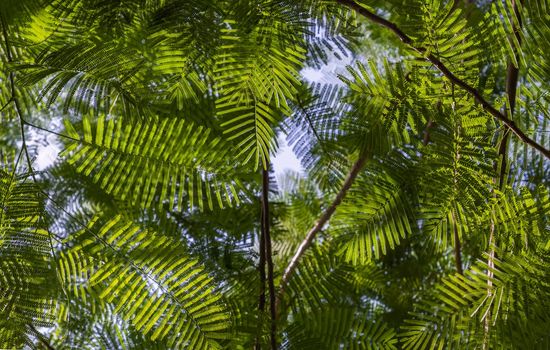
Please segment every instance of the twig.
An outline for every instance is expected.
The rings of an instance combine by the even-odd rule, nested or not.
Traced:
[[[451,215],[453,230],[454,246],[455,264],[457,272],[462,275],[463,274],[462,259],[462,254],[460,238],[458,230],[456,217],[455,212],[452,207],[451,211]],[[455,157],[453,173],[453,183],[454,193],[458,193],[459,188],[458,181],[459,174],[458,167],[459,167],[458,163],[461,157],[460,148],[460,143],[455,141]],[[456,119],[456,113],[455,109],[456,103],[455,95],[454,84],[452,84],[452,105],[453,115]],[[456,127],[455,135],[455,139],[459,139],[461,132],[461,126],[459,123]]]
[[[466,91],[480,104],[482,108],[490,114],[496,119],[500,121],[507,127],[523,142],[534,148],[543,154],[546,158],[550,159],[550,151],[525,134],[520,128],[518,128],[512,120],[508,119],[506,115],[500,112],[490,103],[474,88],[451,72],[445,64],[425,48],[415,46],[413,39],[403,32],[396,24],[385,19],[373,13],[352,0],[334,0],[337,2],[354,10],[371,21],[384,27],[389,29],[398,36],[401,41],[409,47],[423,56],[436,67],[452,82]]]
[[[510,59],[507,65],[506,88],[506,92],[508,100],[510,116],[513,117],[515,109],[517,92],[517,87],[519,79],[519,67],[515,67]],[[500,143],[498,151],[499,162],[495,162],[495,171],[500,166],[498,174],[498,178],[493,181],[497,184],[500,191],[504,187],[507,165],[507,146],[509,133],[509,129],[505,127]],[[495,256],[495,248],[496,244],[494,235],[495,231],[495,224],[494,219],[491,219],[490,231],[488,244],[490,249],[487,262],[488,266],[487,273],[487,297],[490,298],[493,293],[492,289],[493,285],[492,281],[493,277],[494,262]],[[521,16],[519,16],[516,0],[512,0],[512,5],[514,13],[518,18],[519,29],[513,20],[512,22],[513,34],[516,38],[520,46],[521,44],[521,37],[519,33],[521,29]],[[488,313],[484,321],[484,330],[483,349],[489,349],[489,341],[491,310],[488,308]],[[516,62],[520,62],[518,52],[515,53]]]
[[[8,101],[0,108],[0,112],[2,112],[12,101],[13,103],[13,96],[11,96],[9,100],[8,98]]]
[[[298,265],[300,259],[312,244],[316,236],[322,229],[334,213],[336,209],[345,197],[348,191],[364,165],[367,159],[367,155],[363,153],[351,168],[340,190],[331,204],[323,213],[312,229],[308,232],[305,238],[299,246],[295,254],[286,268],[281,280],[276,300],[276,311],[279,313],[281,301],[289,281]]]
[[[31,127],[60,137],[74,141],[81,142],[82,140],[54,131],[37,125],[31,123],[24,119],[23,120],[23,124],[24,124]]]
[[[271,332],[270,337],[272,350],[276,350],[277,346],[276,307],[276,298],[274,282],[274,269],[272,257],[272,248],[270,232],[269,205],[269,169],[262,169],[262,225],[263,235],[265,242],[265,257],[267,264],[267,280],[269,289],[271,322],[270,327]]]
[[[264,219],[263,200],[262,202],[261,214],[260,223],[261,225],[259,241],[259,267],[258,265],[260,280],[260,287],[258,301],[258,305],[259,317],[261,322],[258,322],[258,332],[256,336],[255,347],[256,350],[261,350],[261,334],[263,322],[263,316],[265,309],[266,293],[265,295],[266,273],[266,261],[265,236]]]
[[[9,76],[10,88],[11,92],[11,96],[10,100],[14,103],[16,112],[20,123],[20,131],[22,139],[22,147],[24,151],[27,162],[28,169],[31,173],[36,183],[36,179],[32,166],[32,162],[28,152],[28,148],[26,143],[26,139],[24,129],[24,124],[23,113],[18,100],[16,93],[14,77],[14,72],[10,70]],[[13,62],[13,58],[11,54],[10,46],[9,41],[7,30],[4,20],[3,16],[0,16],[0,20],[2,25],[2,33],[4,38],[7,60],[9,63]]]

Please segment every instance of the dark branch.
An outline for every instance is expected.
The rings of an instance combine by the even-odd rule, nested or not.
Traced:
[[[455,263],[457,272],[462,275],[463,274],[462,259],[461,244],[459,235],[458,230],[456,218],[454,210],[451,210],[452,220],[453,218],[454,238],[454,245]]]
[[[2,112],[12,101],[13,103],[13,95],[12,98],[11,96],[9,100],[8,98],[8,101],[0,108],[0,112]]]
[[[334,0],[337,2],[354,10],[366,18],[375,23],[389,29],[397,35],[401,41],[415,51],[425,56],[425,59],[432,63],[436,67],[452,82],[469,93],[482,108],[496,119],[502,122],[507,127],[523,142],[534,148],[543,154],[546,158],[550,159],[550,151],[525,134],[520,128],[518,128],[512,120],[508,119],[506,115],[500,112],[490,103],[473,87],[466,82],[462,80],[449,70],[445,64],[434,55],[430,53],[426,55],[427,48],[414,46],[413,40],[399,28],[396,24],[385,19],[371,12],[367,9],[361,6],[352,0]]]
[[[274,269],[272,257],[272,248],[270,232],[269,205],[269,169],[262,169],[262,229],[265,242],[264,244],[265,248],[265,258],[267,265],[267,280],[268,284],[270,301],[271,328],[271,333],[270,337],[272,350],[277,350],[277,341],[276,334],[277,336],[276,321],[276,298],[274,282]]]
[[[510,59],[507,65],[506,88],[506,93],[509,104],[509,115],[513,117],[515,109],[517,92],[517,87],[519,79],[519,67],[516,67]],[[498,154],[501,161],[500,164],[499,181],[499,188],[502,189],[505,179],[507,167],[507,146],[509,134],[509,130],[507,127],[504,131],[499,147]],[[512,0],[513,10],[518,18],[519,24],[519,28],[515,26],[515,22],[513,22],[513,34],[516,38],[517,42],[521,45],[521,37],[520,33],[521,29],[521,16],[519,16],[517,5],[514,0]],[[520,62],[518,52],[515,53],[516,62]]]
[[[11,96],[10,100],[14,102],[15,110],[18,116],[20,124],[20,131],[22,139],[22,148],[24,152],[27,162],[28,171],[31,173],[35,183],[36,181],[35,175],[32,166],[32,162],[29,154],[27,145],[26,140],[24,128],[24,123],[23,113],[18,99],[16,95],[15,82],[15,75],[13,71],[10,71],[9,76],[10,88],[11,92]],[[7,60],[9,63],[13,62],[13,58],[11,54],[11,47],[9,42],[8,33],[8,29],[6,25],[4,20],[3,15],[0,15],[0,19],[2,27],[2,33],[4,38],[4,42],[6,51]]]
[[[266,296],[265,292],[266,276],[266,254],[265,243],[266,241],[265,236],[264,219],[263,200],[261,204],[262,205],[260,214],[261,216],[260,221],[261,227],[259,241],[259,267],[258,265],[260,280],[260,286],[258,303],[259,319],[262,320],[265,309]],[[255,350],[261,350],[261,334],[262,326],[263,322],[258,322],[258,334],[256,335]]]
[[[517,67],[509,60],[507,68],[506,85],[506,92],[509,104],[509,114],[512,118],[515,108],[517,88],[519,77],[519,67]],[[505,179],[507,164],[507,144],[509,133],[509,129],[505,128],[499,147],[498,154],[500,161],[500,170],[497,179],[494,179],[494,183],[498,184],[498,188],[502,190]],[[491,221],[489,236],[489,255],[487,263],[489,268],[487,270],[487,296],[489,299],[492,295],[492,281],[493,273],[491,269],[494,268],[495,250],[495,223]],[[486,350],[489,346],[489,335],[490,327],[491,311],[489,308],[484,324],[484,336],[482,348]],[[513,33],[521,46],[521,37],[518,32],[521,30],[521,16],[519,16],[518,8],[515,0],[512,0],[513,11],[519,19],[519,28],[513,25]],[[516,61],[519,66],[519,54],[515,52]],[[499,167],[498,161],[496,162],[494,168]]]

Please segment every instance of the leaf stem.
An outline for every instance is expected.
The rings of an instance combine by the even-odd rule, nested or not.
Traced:
[[[54,131],[37,125],[31,123],[24,119],[23,120],[23,124],[39,130],[44,131],[51,134],[67,139],[78,142],[81,142],[82,140]]]

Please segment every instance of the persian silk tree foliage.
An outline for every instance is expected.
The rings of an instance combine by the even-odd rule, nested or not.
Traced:
[[[306,0],[2,0],[0,12],[0,349],[463,349],[544,349],[550,347],[550,159],[550,3],[546,0]],[[283,137],[303,165],[300,172],[274,173],[271,169]]]

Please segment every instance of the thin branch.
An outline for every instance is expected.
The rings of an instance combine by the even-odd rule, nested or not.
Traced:
[[[513,117],[516,105],[517,87],[519,79],[519,67],[516,67],[511,60],[508,60],[507,67],[506,86],[505,86],[509,107],[509,115]],[[498,153],[500,160],[499,183],[499,189],[502,189],[504,184],[507,167],[507,145],[510,131],[508,127],[505,127],[499,147]],[[516,4],[516,0],[512,0],[513,11],[518,18],[520,28],[515,27],[515,22],[513,22],[513,33],[519,45],[521,45],[522,39],[520,33],[522,23],[521,22],[521,17],[518,13],[518,9]],[[515,52],[515,58],[519,65],[520,60],[519,54]]]
[[[509,110],[509,115],[513,117],[515,109],[517,93],[517,87],[519,79],[519,67],[514,66],[513,62],[509,58],[507,66],[506,87],[506,92],[508,100]],[[500,166],[497,179],[494,179],[495,184],[498,184],[499,191],[504,187],[507,165],[507,148],[509,133],[509,128],[505,127],[499,147],[498,152],[499,162],[495,162],[495,170]],[[491,224],[490,228],[488,245],[490,250],[487,262],[488,266],[487,273],[487,297],[491,298],[493,291],[492,292],[493,282],[492,284],[495,254],[495,224],[494,219],[491,219]],[[512,8],[519,21],[519,27],[517,27],[513,21],[513,34],[516,38],[520,46],[521,44],[521,37],[520,33],[521,27],[521,16],[519,15],[516,0],[512,0]],[[484,331],[483,350],[490,348],[489,339],[490,327],[491,311],[490,308],[484,322]],[[515,52],[516,61],[519,66],[519,54]]]
[[[26,139],[24,127],[25,123],[21,113],[21,110],[19,106],[18,101],[17,99],[13,99],[16,107],[17,113],[19,116],[20,132],[22,140],[22,149],[24,150],[26,161],[27,159],[27,164],[28,170],[31,174],[35,183],[37,183],[36,177],[32,166],[32,161],[29,154]],[[10,79],[13,85],[13,79],[11,76],[12,73],[10,73]]]
[[[323,142],[312,121],[309,113],[306,108],[303,104],[301,99],[299,95],[296,95],[298,107],[300,108],[304,111],[304,115],[307,122],[322,150],[327,153],[325,150],[324,142]]]
[[[433,127],[434,123],[431,119],[429,119],[424,131],[423,144],[425,146],[427,146],[429,144],[430,140],[430,129]]]
[[[451,216],[453,229],[455,264],[457,272],[462,275],[463,274],[462,259],[462,254],[460,238],[458,230],[456,217],[455,212],[453,207],[451,210]],[[460,175],[458,170],[459,166],[458,162],[459,162],[461,157],[460,148],[460,144],[457,140],[454,143],[455,149],[454,166],[453,174],[454,184],[453,182],[454,193],[458,193],[459,190],[458,179]],[[452,102],[453,115],[456,119],[456,114],[455,108],[456,104],[454,84],[452,84],[452,96],[453,104]],[[462,125],[458,124],[455,131],[455,140],[460,139],[461,131],[461,126]]]
[[[261,217],[260,221],[261,227],[259,241],[259,267],[258,265],[260,280],[260,287],[258,301],[258,308],[260,321],[263,320],[263,315],[265,311],[266,293],[265,295],[266,273],[266,253],[265,244],[264,219],[264,215],[263,204],[262,202]],[[258,334],[256,335],[255,348],[257,350],[261,349],[261,333],[263,322],[258,322]]]
[[[38,184],[32,165],[32,163],[28,151],[24,126],[29,125],[56,134],[55,132],[35,126],[25,121],[19,101],[16,95],[15,82],[15,76],[14,72],[10,72],[9,77],[11,92],[11,96],[7,103],[2,108],[2,110],[8,106],[10,102],[14,102],[15,109],[18,116],[20,127],[20,131],[22,139],[22,148],[17,161],[17,165],[21,156],[21,152],[24,152],[27,162],[28,169],[36,185]],[[7,30],[3,17],[0,15],[0,20],[5,43],[8,62],[13,62],[12,58]],[[40,342],[49,350],[55,350],[40,332],[39,333],[31,323],[29,326],[32,331],[36,333]],[[53,257],[56,259],[56,254],[51,236],[61,242],[61,238],[54,234],[47,228],[50,248]],[[56,274],[60,282],[61,279],[56,268]],[[68,295],[63,285],[62,288],[67,297]],[[38,221],[43,221],[44,217],[40,216]],[[16,170],[14,169],[14,175]]]
[[[453,221],[454,235],[454,247],[455,263],[456,269],[459,274],[463,275],[462,258],[461,245],[456,218],[456,216],[454,210],[451,210],[451,216]]]
[[[36,183],[36,180],[32,166],[32,162],[30,157],[28,151],[24,129],[24,124],[23,113],[16,95],[14,71],[10,71],[9,76],[10,88],[11,92],[11,96],[10,100],[14,102],[16,112],[18,116],[20,124],[20,131],[22,139],[22,147],[24,151],[27,162],[28,169],[31,173]],[[0,19],[2,27],[2,33],[4,38],[4,42],[6,51],[7,60],[9,63],[13,62],[13,58],[11,54],[11,47],[9,41],[7,30],[4,20],[3,16],[0,16]]]
[[[10,103],[13,102],[13,96],[11,96],[9,100],[8,98],[8,101],[0,108],[0,112],[2,112],[6,107],[7,109],[7,105],[8,107]]]
[[[264,244],[265,248],[265,259],[267,263],[267,279],[269,291],[271,323],[270,327],[271,331],[270,337],[272,350],[277,350],[277,341],[276,334],[277,336],[276,317],[276,295],[274,283],[274,269],[272,257],[272,248],[270,232],[269,205],[269,169],[262,169],[262,229],[265,242]]]
[[[305,238],[301,243],[286,269],[285,270],[281,280],[276,302],[276,311],[279,312],[281,301],[289,281],[298,265],[300,258],[304,255],[306,251],[312,244],[316,236],[324,227],[336,210],[338,206],[342,201],[367,160],[367,155],[363,153],[354,164],[350,170],[340,190],[331,204],[323,213],[312,229],[308,232]]]
[[[413,39],[403,32],[396,24],[385,19],[373,13],[352,0],[334,0],[337,2],[356,11],[358,13],[373,22],[391,30],[405,44],[415,51],[422,55],[437,68],[452,82],[466,91],[480,104],[482,108],[490,114],[496,119],[500,121],[507,127],[523,142],[534,148],[543,154],[546,158],[550,159],[550,151],[525,134],[520,128],[518,128],[512,120],[508,119],[506,115],[500,112],[490,103],[473,87],[452,73],[446,65],[434,55],[425,48],[415,46]]]
[[[44,131],[51,134],[67,139],[74,141],[80,142],[83,140],[75,138],[68,135],[63,134],[49,129],[33,124],[24,119],[23,118],[23,123],[26,125],[39,130]]]
[[[259,317],[262,317],[265,310],[265,306],[266,298],[265,289],[266,279],[268,284],[270,301],[270,334],[271,346],[273,350],[277,349],[276,334],[276,320],[275,299],[274,272],[272,256],[272,249],[270,231],[269,206],[269,165],[262,168],[262,182],[261,205],[261,220],[260,245],[260,259],[259,263],[260,281],[260,291],[258,308],[259,312]],[[255,349],[261,349],[260,334],[256,335]],[[266,277],[266,263],[268,272]],[[261,326],[263,322],[258,323]]]

